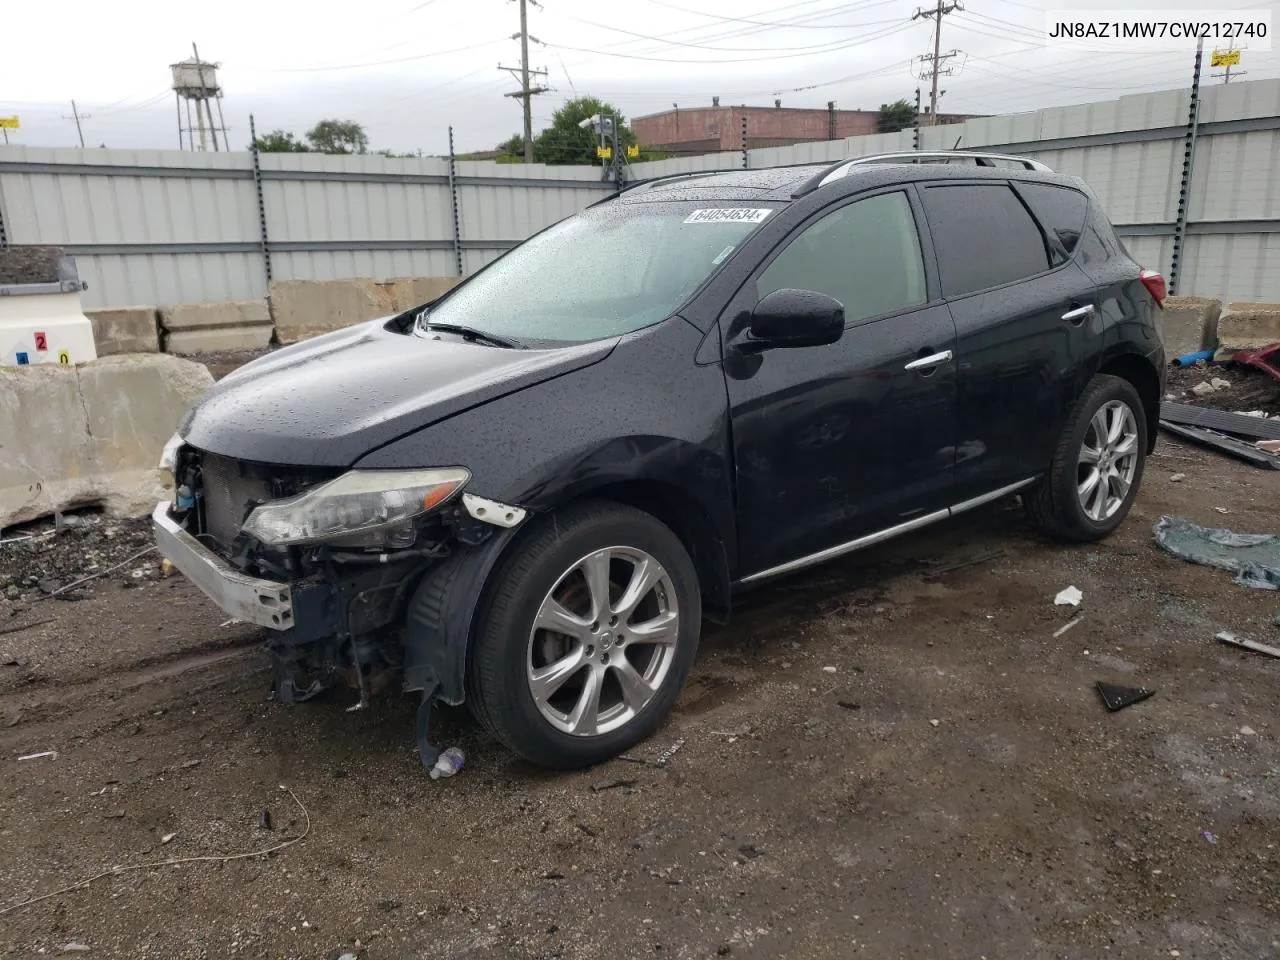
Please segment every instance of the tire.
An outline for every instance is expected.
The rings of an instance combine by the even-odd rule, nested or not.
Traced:
[[[1148,441],[1147,422],[1142,402],[1134,386],[1122,378],[1099,374],[1092,379],[1068,416],[1057,445],[1047,478],[1025,498],[1026,511],[1033,524],[1052,536],[1071,541],[1088,542],[1106,538],[1125,518],[1139,489],[1144,469]],[[1106,432],[1113,435],[1118,422],[1120,433],[1115,443],[1097,444],[1098,432],[1105,421]],[[1106,470],[1092,469],[1091,456],[1098,456]],[[1100,473],[1099,483],[1092,487],[1085,487],[1094,472]]]
[[[649,737],[665,719],[684,685],[696,653],[701,621],[701,597],[695,567],[676,534],[649,514],[627,506],[600,501],[574,505],[542,519],[496,568],[477,624],[469,660],[467,702],[482,724],[510,749],[527,760],[546,767],[568,769],[591,766],[615,756]],[[608,610],[592,601],[608,583]],[[627,587],[647,587],[632,597]]]

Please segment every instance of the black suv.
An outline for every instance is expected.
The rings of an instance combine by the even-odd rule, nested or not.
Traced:
[[[1155,438],[1165,361],[1156,321],[1165,281],[1132,261],[1085,184],[1021,159],[967,156],[862,159],[827,165],[680,176],[637,185],[534,236],[430,305],[275,351],[228,376],[190,411],[165,453],[177,491],[152,517],[161,551],[230,615],[268,627],[278,699],[306,700],[344,677],[365,697],[394,681],[422,695],[418,739],[425,763],[436,759],[428,728],[433,701],[464,702],[498,739],[525,758],[553,767],[588,766],[633,746],[663,722],[690,670],[703,617],[724,623],[735,592],[1020,492],[1032,522],[1068,540],[1106,537],[1128,513]]]

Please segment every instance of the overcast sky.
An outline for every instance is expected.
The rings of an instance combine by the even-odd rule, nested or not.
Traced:
[[[61,0],[55,5],[6,0],[0,20],[0,115],[19,114],[22,126],[10,142],[46,146],[77,145],[70,100],[81,108],[86,146],[176,148],[176,112],[167,65],[190,55],[194,40],[203,59],[218,62],[232,149],[248,144],[248,117],[254,113],[259,131],[281,128],[300,134],[322,117],[352,119],[364,124],[374,149],[444,153],[451,123],[459,152],[489,148],[521,129],[519,101],[502,95],[518,86],[497,64],[519,65],[518,6],[514,0],[373,0],[342,4],[295,0],[233,0],[181,4],[168,0]],[[550,91],[534,100],[535,133],[564,99],[589,93],[614,103],[628,116],[712,102],[768,105],[780,96],[784,106],[867,108],[914,94],[913,58],[932,47],[931,20],[910,18],[921,0],[806,0],[785,4],[767,0],[541,0],[529,10],[532,65],[547,69]],[[940,107],[943,112],[1001,113],[1113,98],[1124,93],[1180,87],[1190,83],[1191,55],[1167,52],[1082,54],[1044,47],[1044,8],[1204,9],[1212,3],[1086,0],[969,0],[964,10],[944,17],[942,47],[959,49]],[[1280,52],[1245,51],[1242,65],[1250,80],[1280,76]],[[1275,10],[1276,3],[1245,0],[1222,6]]]

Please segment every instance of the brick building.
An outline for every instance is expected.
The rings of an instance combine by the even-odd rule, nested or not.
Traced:
[[[783,108],[775,102],[775,107],[720,106],[716,97],[712,106],[675,109],[632,119],[629,124],[640,145],[674,154],[693,154],[742,149],[743,121],[745,117],[748,148],[780,146],[809,141],[841,139],[847,137],[877,133],[879,110],[837,110],[832,102],[827,109]],[[971,116],[939,114],[940,124],[962,122]],[[923,115],[920,122],[928,123]]]

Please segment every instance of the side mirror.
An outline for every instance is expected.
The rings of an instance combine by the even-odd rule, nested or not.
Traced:
[[[760,300],[752,312],[749,325],[749,339],[742,345],[751,350],[775,348],[818,346],[833,343],[841,338],[844,328],[844,308],[840,302],[829,296],[810,290],[783,288],[770,293]]]

